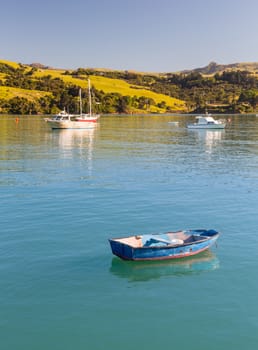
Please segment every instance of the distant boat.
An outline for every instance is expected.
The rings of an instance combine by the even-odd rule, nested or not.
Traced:
[[[101,115],[92,113],[92,109],[91,92],[90,79],[88,79],[88,87],[89,105],[89,113],[85,114],[86,113],[82,113],[82,102],[81,93],[81,89],[79,90],[80,108],[80,115],[75,118],[76,121],[85,122],[97,122],[98,118],[99,119],[100,116]]]
[[[214,230],[196,229],[198,230],[191,230],[153,234],[137,235],[121,238],[115,238],[109,239],[110,244],[113,254],[125,260],[163,260],[187,257],[190,256],[195,255],[211,247],[216,241],[220,233]]]
[[[196,117],[197,121],[196,123],[189,124],[188,123],[187,128],[192,129],[224,129],[226,125],[227,124],[223,121],[219,120],[215,120],[211,115],[211,114],[206,113],[206,115],[204,116],[198,116]]]
[[[88,80],[89,103],[89,113],[87,114],[83,114],[82,111],[81,88],[79,91],[80,105],[80,114],[78,115],[70,114],[65,111],[65,109],[56,115],[55,115],[51,118],[46,118],[45,120],[52,129],[88,129],[94,127],[93,123],[96,123],[98,119],[100,116],[96,114],[92,114],[91,105],[91,100],[90,81]]]
[[[45,120],[49,126],[53,129],[86,129],[93,128],[95,124],[91,123],[87,123],[75,120],[76,116],[65,112],[66,111],[61,111],[59,114],[55,115],[51,118],[45,118]]]

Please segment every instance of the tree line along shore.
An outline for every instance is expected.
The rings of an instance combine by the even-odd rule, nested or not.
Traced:
[[[214,63],[206,67],[206,71],[199,69],[175,73],[145,73],[129,71],[120,71],[100,69],[79,68],[74,70],[55,69],[38,64],[32,64],[28,65],[0,60],[0,113],[13,114],[45,114],[54,114],[65,108],[71,113],[78,113],[79,105],[79,89],[82,91],[83,110],[88,111],[88,94],[87,90],[88,78],[91,82],[91,87],[93,107],[97,113],[106,114],[168,113],[201,113],[207,111],[215,113],[256,113],[258,108],[258,77],[255,63],[241,66],[223,65],[220,70],[215,68],[220,67]],[[213,73],[210,69],[207,73],[207,67],[214,67]]]

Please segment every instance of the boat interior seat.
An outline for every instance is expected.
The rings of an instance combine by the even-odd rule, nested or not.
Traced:
[[[162,246],[171,244],[171,242],[160,238],[153,238],[153,237],[145,241],[144,245],[145,247],[152,246]]]
[[[202,235],[198,235],[198,234],[196,235],[192,235],[186,240],[184,241],[186,242],[190,242],[201,241],[206,239],[209,237]]]
[[[186,243],[190,243],[196,241],[196,237],[197,236],[191,235],[185,239],[184,242]]]

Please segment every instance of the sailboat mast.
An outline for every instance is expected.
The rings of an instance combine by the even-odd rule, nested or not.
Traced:
[[[91,117],[92,112],[91,99],[91,92],[90,88],[91,90],[90,83],[90,79],[88,79],[88,87],[89,101],[89,113]]]
[[[80,110],[80,115],[82,115],[82,104],[81,91],[81,87],[79,90],[79,96]]]

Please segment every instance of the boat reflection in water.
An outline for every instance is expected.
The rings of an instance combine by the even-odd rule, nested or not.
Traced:
[[[96,135],[96,131],[100,128],[97,122],[92,128],[88,129],[71,129],[57,130],[51,133],[52,137],[58,137],[58,142],[60,150],[64,158],[73,158],[75,152],[77,154],[78,158],[82,160],[88,160],[88,170],[92,170],[92,165],[94,145],[94,139]]]
[[[219,261],[215,254],[212,251],[208,250],[195,256],[173,260],[159,261],[152,262],[148,261],[144,262],[124,261],[116,257],[112,259],[112,263],[110,268],[110,272],[119,277],[128,279],[129,282],[145,281],[153,279],[159,279],[159,278],[172,276],[177,277],[198,274],[214,270],[219,268]]]
[[[221,141],[225,135],[225,130],[189,130],[195,137],[199,142],[203,142],[205,145],[207,152],[211,152],[213,148],[217,146]]]
[[[99,124],[94,124],[94,127],[92,127],[88,129],[69,129],[57,130],[56,133],[58,134],[59,140],[59,145],[63,147],[63,148],[84,147],[88,145],[88,146],[92,146],[92,144],[95,132],[98,128]]]

